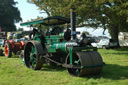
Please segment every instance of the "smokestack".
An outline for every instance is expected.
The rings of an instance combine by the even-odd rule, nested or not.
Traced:
[[[72,40],[76,39],[76,13],[73,11],[76,10],[72,8],[71,10],[70,8],[70,15],[71,27],[72,30],[71,35],[72,35],[71,38]]]

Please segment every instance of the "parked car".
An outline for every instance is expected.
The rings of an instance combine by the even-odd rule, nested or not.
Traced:
[[[100,41],[96,43],[92,43],[90,44],[94,47],[101,48],[113,48],[117,46],[117,42],[114,41],[116,40],[110,39],[100,39],[102,40],[98,40]]]

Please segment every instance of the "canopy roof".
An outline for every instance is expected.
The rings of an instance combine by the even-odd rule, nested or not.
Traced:
[[[65,24],[66,23],[70,23],[70,19],[64,17],[58,16],[52,16],[54,17],[50,17],[42,19],[32,21],[19,24],[22,26],[32,25],[36,24],[40,24],[48,26],[57,25]]]

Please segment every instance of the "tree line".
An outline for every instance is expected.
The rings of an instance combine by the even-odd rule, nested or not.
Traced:
[[[16,27],[15,24],[16,23],[22,20],[20,16],[20,12],[16,6],[17,2],[16,2],[13,0],[0,0],[0,30],[3,31],[16,31]]]

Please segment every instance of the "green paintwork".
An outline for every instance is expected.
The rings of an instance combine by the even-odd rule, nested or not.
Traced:
[[[35,40],[39,42],[41,42],[40,37],[40,36],[37,32],[33,38],[33,40]]]
[[[52,36],[47,36],[45,37],[47,45],[48,43],[49,45],[51,40],[53,42],[51,43],[56,43],[60,42],[60,39],[58,35],[50,35]]]
[[[60,37],[59,35],[51,35],[49,36],[45,36],[46,43],[45,41],[46,47],[48,44],[47,50],[48,48],[48,52],[55,53],[56,51],[56,50],[60,49],[61,51],[66,52],[66,43],[64,41],[62,42],[59,41],[64,37]],[[37,32],[33,38],[33,40],[35,40],[41,42],[40,37],[40,36]]]
[[[55,43],[50,45],[48,49],[48,52],[53,52],[51,53],[56,52],[56,50],[60,49],[61,51],[66,52],[66,43],[64,42],[60,42],[62,43]]]
[[[25,61],[23,57],[22,62],[25,66]]]
[[[32,64],[33,67],[36,63],[36,56],[37,52],[36,54],[36,49],[33,45],[31,48],[30,55],[30,61]]]
[[[67,24],[65,23],[70,23],[70,19],[64,17],[58,16],[52,16],[54,17],[50,17],[42,19],[32,21],[19,24],[22,26],[32,25],[36,24],[40,24],[48,26],[56,25]]]
[[[66,47],[66,42],[63,42],[56,44],[56,48],[59,49],[64,52],[67,52]]]
[[[36,24],[43,23],[43,20],[37,20],[35,21],[27,22],[19,24],[22,26],[32,25]]]
[[[59,37],[62,39],[64,39],[64,32],[63,32],[59,34]]]
[[[69,48],[69,54],[70,60],[70,64],[72,64],[72,48]]]
[[[45,37],[46,41],[46,45],[49,45],[48,50],[48,52],[56,52],[56,50],[60,49],[61,51],[66,52],[66,42],[62,41],[64,42],[60,42],[60,41],[63,37],[58,36],[60,35],[49,35],[51,36],[47,36]]]
[[[80,63],[80,59],[79,59],[75,61],[73,62],[78,65]]]

